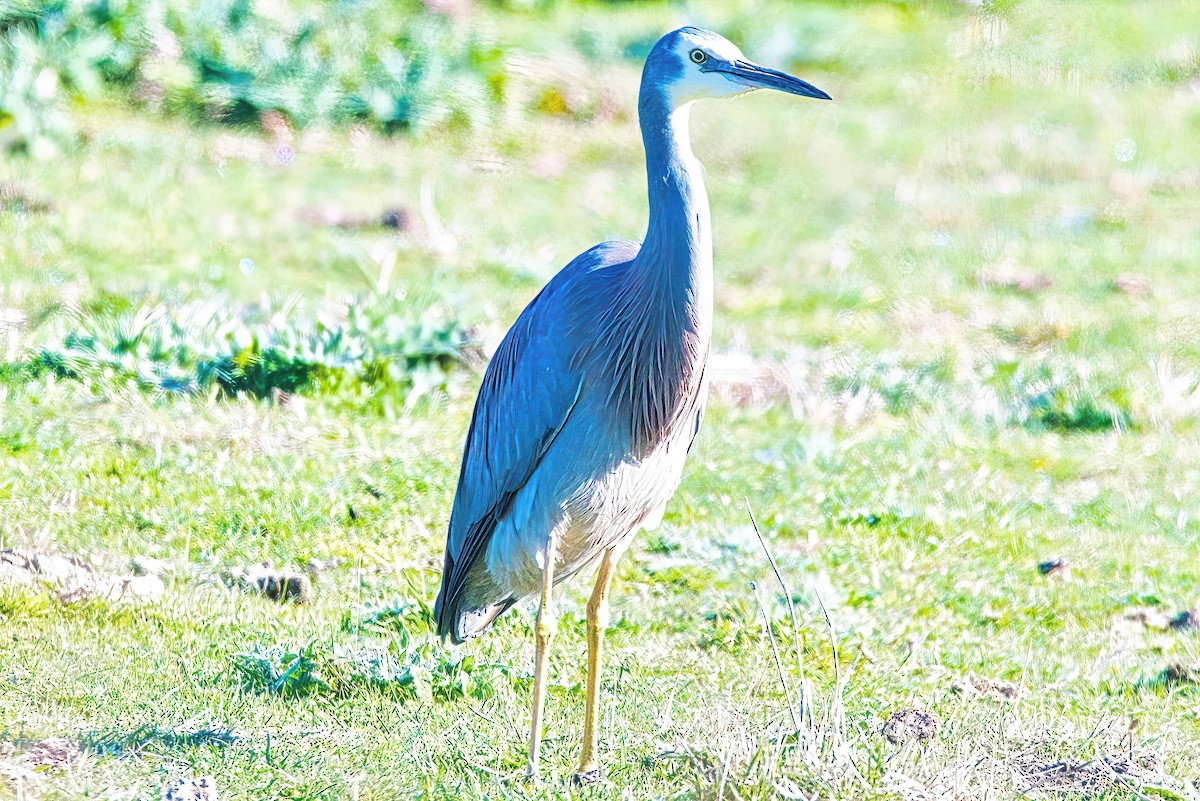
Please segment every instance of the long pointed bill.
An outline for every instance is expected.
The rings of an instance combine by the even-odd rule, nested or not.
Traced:
[[[777,90],[804,97],[825,100],[833,99],[827,93],[804,81],[780,71],[768,68],[746,60],[737,60],[714,66],[711,71],[719,72],[729,75],[736,81],[745,85],[749,88],[764,88]]]

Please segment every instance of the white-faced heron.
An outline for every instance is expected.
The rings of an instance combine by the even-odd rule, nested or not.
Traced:
[[[603,634],[608,622],[607,596],[616,563],[638,529],[655,527],[679,483],[686,455],[700,427],[707,393],[706,369],[712,320],[712,250],[708,203],[700,165],[691,151],[688,124],[692,101],[770,88],[814,99],[830,97],[807,82],[748,61],[736,46],[713,32],[687,26],[661,37],[647,57],[640,86],[639,117],[648,164],[649,225],[643,242],[609,241],[584,252],[553,277],[513,324],[487,368],[474,409],[449,526],[441,587],[434,611],[439,632],[457,643],[480,634],[503,612],[522,599],[538,595],[535,674],[528,771],[537,774],[549,646],[555,630],[552,586],[598,562],[595,587],[587,607],[588,669],[582,755],[576,779],[585,782],[599,777],[596,733]]]

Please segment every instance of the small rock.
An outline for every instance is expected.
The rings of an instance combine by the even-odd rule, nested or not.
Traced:
[[[44,767],[53,770],[58,770],[66,767],[77,761],[82,755],[78,745],[74,742],[65,738],[47,738],[33,744],[26,752],[26,758],[29,764],[36,768]]]
[[[269,563],[263,563],[233,572],[232,577],[235,583],[247,590],[261,594],[273,600],[283,602],[306,603],[311,597],[311,579],[304,572],[275,570],[270,567]]]
[[[7,554],[0,552],[0,583],[16,583],[26,585],[32,584],[34,579],[33,574],[22,565],[19,565],[9,559]]]
[[[162,579],[157,575],[139,575],[126,578],[123,582],[123,595],[145,600],[160,600],[165,594],[165,585]]]
[[[263,112],[259,117],[259,123],[263,129],[275,139],[282,142],[290,141],[292,137],[291,128],[286,117],[278,111],[273,109]]]
[[[411,229],[412,225],[411,213],[406,208],[390,208],[383,211],[380,217],[380,223],[383,227],[390,228],[400,231],[407,231]]]
[[[1168,621],[1168,627],[1173,630],[1178,631],[1195,631],[1200,630],[1200,617],[1195,610],[1185,610],[1180,612]]]
[[[59,602],[64,605],[69,605],[86,601],[94,597],[93,593],[90,586],[78,585],[71,585],[63,587],[57,591],[56,596]]]
[[[1172,663],[1165,668],[1159,675],[1159,679],[1165,684],[1169,686],[1183,684],[1200,684],[1200,674],[1195,667],[1189,666],[1182,663]]]
[[[40,581],[54,589],[65,604],[91,596],[96,577],[91,567],[80,557],[75,555],[5,549],[0,551],[0,575],[7,577],[15,576],[13,569],[25,572],[30,580],[22,583],[31,583],[33,579]]]
[[[1126,273],[1117,277],[1113,283],[1113,288],[1120,293],[1130,296],[1142,296],[1149,295],[1151,291],[1149,280],[1143,275],[1131,273]]]
[[[166,789],[164,795],[164,801],[218,801],[218,797],[215,778],[207,776],[188,779],[180,778]]]
[[[898,746],[914,741],[921,744],[925,744],[934,738],[937,734],[939,723],[936,717],[930,712],[914,708],[904,708],[892,714],[883,727],[883,734],[891,744]]]
[[[79,556],[40,552],[22,553],[15,551],[9,552],[24,559],[28,570],[39,575],[45,581],[54,583],[69,584],[84,583],[93,571]]]
[[[347,229],[366,229],[382,227],[404,232],[412,231],[414,219],[413,213],[410,209],[398,206],[388,207],[376,215],[367,215],[351,213],[334,204],[302,209],[299,213],[302,222],[315,227],[335,227]]]
[[[978,677],[972,677],[968,679],[957,682],[952,686],[951,690],[967,697],[989,695],[994,696],[1007,700],[1014,700],[1018,695],[1018,688],[1014,685],[1007,682]]]
[[[1142,625],[1147,628],[1160,631],[1164,631],[1171,627],[1171,619],[1162,611],[1152,608],[1136,608],[1128,611],[1124,616],[1125,619]]]
[[[259,588],[269,599],[280,601],[292,601],[296,603],[304,603],[310,598],[310,581],[307,575],[297,573],[277,574],[267,577],[264,583],[260,581]]]
[[[135,561],[135,569],[140,563],[147,574],[139,576],[127,576],[97,571],[77,555],[0,549],[0,581],[15,581],[26,584],[40,581],[54,591],[62,604],[69,604],[87,600],[94,597],[105,597],[111,600],[126,598],[158,600],[165,592],[164,583],[145,566],[159,560]]]
[[[1039,573],[1048,577],[1064,581],[1068,580],[1070,576],[1070,566],[1066,559],[1061,557],[1041,562],[1037,566]]]

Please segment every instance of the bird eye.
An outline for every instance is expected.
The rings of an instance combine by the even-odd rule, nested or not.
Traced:
[[[707,56],[701,49],[695,49],[690,52],[690,57],[693,62],[697,64],[702,64],[706,62]]]

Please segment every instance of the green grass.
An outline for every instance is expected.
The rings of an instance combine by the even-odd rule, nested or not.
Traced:
[[[180,123],[110,101],[75,110],[85,141],[54,160],[4,159],[0,175],[30,197],[0,205],[0,358],[17,363],[58,342],[105,302],[276,306],[296,294],[290,322],[319,319],[353,296],[434,306],[488,348],[555,269],[597,240],[640,235],[645,223],[643,159],[634,117],[639,54],[657,33],[687,18],[732,33],[751,56],[791,69],[837,98],[828,105],[763,94],[695,109],[695,150],[707,167],[717,261],[716,349],[748,370],[719,370],[704,430],[662,527],[632,548],[618,570],[601,720],[606,784],[569,791],[583,713],[585,580],[564,588],[552,666],[542,789],[523,783],[532,662],[531,611],[515,609],[481,640],[454,651],[433,642],[427,627],[462,444],[480,371],[474,361],[449,366],[445,388],[320,381],[283,402],[212,392],[156,394],[117,370],[88,378],[0,367],[0,548],[84,554],[101,574],[128,575],[134,557],[166,561],[163,598],[64,597],[59,587],[0,580],[0,798],[157,798],[176,776],[213,775],[223,799],[294,798],[1009,798],[1033,793],[1194,799],[1200,770],[1197,690],[1172,665],[1200,665],[1199,636],[1155,622],[1200,601],[1200,330],[1194,298],[1200,294],[1196,74],[1200,11],[1186,0],[1140,4],[1024,1],[984,14],[956,3],[652,4],[574,4],[527,11],[478,6],[473,19],[527,67],[513,72],[497,127],[476,134],[389,140],[364,130],[289,134],[296,158],[283,166],[269,136]],[[229,587],[228,573],[261,562],[315,570],[311,603],[282,604]],[[891,713],[915,705],[941,720],[932,742],[894,746],[881,733]],[[529,110],[568,88],[611,111],[587,121]],[[70,766],[32,768],[31,747],[56,736],[79,748]],[[797,630],[742,501],[749,498],[797,607]],[[413,224],[402,231],[367,224],[388,209],[405,208]],[[1017,697],[967,689],[983,681],[1011,683]],[[1041,575],[1038,562],[1066,558],[1070,575]]]

